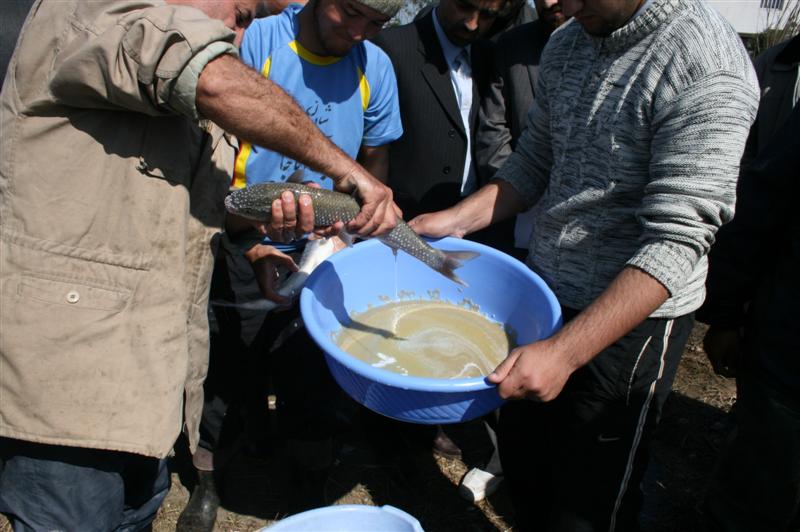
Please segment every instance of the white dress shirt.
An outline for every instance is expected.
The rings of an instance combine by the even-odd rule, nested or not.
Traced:
[[[438,9],[434,8],[433,13],[433,19],[435,30],[449,68],[449,72],[467,139],[465,162],[462,177],[461,196],[468,195],[477,189],[477,178],[471,156],[471,135],[469,119],[473,101],[472,86],[472,74],[470,60],[470,46],[462,47],[453,44],[447,37],[438,20]]]

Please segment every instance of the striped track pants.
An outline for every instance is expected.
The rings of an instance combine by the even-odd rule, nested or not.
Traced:
[[[648,319],[573,374],[557,399],[548,403],[521,401],[507,403],[501,410],[498,432],[498,444],[514,510],[515,531],[543,531],[596,532],[635,530],[642,499],[640,486],[647,464],[650,444],[665,401],[670,391],[681,355],[693,325],[693,314],[671,319]],[[565,321],[578,313],[565,309]]]

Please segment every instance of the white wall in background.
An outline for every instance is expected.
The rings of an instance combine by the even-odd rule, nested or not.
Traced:
[[[786,15],[796,8],[799,0],[704,0],[718,11],[731,23],[739,34],[754,34],[759,33],[771,27],[783,27]]]

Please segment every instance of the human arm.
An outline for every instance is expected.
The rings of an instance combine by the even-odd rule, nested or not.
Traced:
[[[367,98],[367,104],[363,116],[363,132],[357,161],[383,183],[388,183],[390,145],[402,136],[403,130],[399,106],[397,83],[395,72],[387,55],[379,48],[370,43],[365,45],[367,56],[367,66],[364,75],[366,89],[363,85],[359,88],[362,96]]]
[[[587,363],[604,349],[626,334],[666,301],[669,294],[663,285],[645,272],[632,267],[626,267],[597,299],[550,338],[515,348],[488,378],[490,382],[498,384],[498,392],[504,399],[517,399],[528,398],[543,401],[550,401],[559,395],[571,373]]]
[[[449,209],[420,215],[409,221],[409,226],[419,234],[435,238],[447,236],[454,236],[460,238],[486,227],[498,221],[506,219],[524,210],[525,204],[516,189],[509,182],[498,180],[494,180]]]
[[[511,144],[512,140],[511,128],[506,106],[509,98],[506,81],[504,75],[504,41],[501,37],[500,43],[494,49],[491,79],[481,99],[478,115],[477,127],[475,133],[475,162],[478,175],[484,183],[493,176],[512,152]]]
[[[289,303],[290,299],[278,294],[279,267],[283,267],[294,273],[298,270],[298,266],[290,256],[269,245],[263,244],[257,244],[244,253],[252,267],[261,293],[265,298],[275,302],[285,304]]]
[[[389,145],[377,146],[372,146],[362,145],[359,152],[357,160],[367,171],[383,183],[388,183],[389,157]]]
[[[71,35],[63,40],[53,40],[55,57],[48,90],[57,103],[72,107],[131,111],[153,116],[182,115],[193,121],[205,116],[239,137],[287,154],[333,178],[340,190],[349,191],[356,189],[362,203],[362,212],[347,225],[351,231],[365,234],[389,230],[397,220],[391,191],[329,142],[287,94],[236,59],[235,34],[220,21],[209,18],[200,10],[184,6],[168,5],[150,6],[140,2],[78,2]],[[46,3],[41,9],[43,18],[51,14]],[[52,16],[61,15],[60,11],[52,9]],[[38,98],[38,91],[27,91]]]
[[[702,295],[702,284],[705,265],[700,263],[707,254],[720,227],[733,217],[739,164],[750,127],[756,115],[758,95],[754,76],[745,73],[711,72],[683,87],[670,88],[668,97],[657,93],[653,107],[651,151],[648,177],[639,206],[634,212],[641,229],[639,248],[628,261],[628,265],[640,268],[659,280],[673,295],[685,292],[690,281],[694,284],[688,290]]]
[[[528,116],[528,125],[520,138],[515,151],[511,153],[489,183],[451,208],[434,213],[423,214],[410,221],[409,225],[418,233],[433,237],[439,237],[448,235],[462,237],[522,212],[539,200],[547,185],[552,164],[552,149],[550,145],[549,118],[549,102],[544,93],[544,80],[540,78],[537,91],[542,97],[536,99]]]
[[[517,350],[491,380],[501,383],[501,394],[507,397],[521,397],[527,395],[547,401],[558,395],[572,372],[660,308],[669,296],[682,292],[690,278],[702,282],[702,265],[698,266],[722,221],[730,217],[738,163],[749,125],[755,111],[754,90],[741,81],[721,76],[716,79],[703,80],[695,86],[681,92],[680,98],[662,106],[657,106],[650,145],[651,161],[639,206],[634,213],[642,227],[637,248],[633,251],[621,272],[580,315],[552,338]],[[725,94],[730,86],[744,94],[730,104],[722,105],[709,96],[707,89],[714,88],[716,94]],[[510,370],[520,364],[518,377]],[[701,286],[690,293],[701,292]]]
[[[788,273],[793,239],[792,228],[797,226],[794,214],[794,202],[798,192],[797,169],[800,164],[800,107],[795,107],[783,125],[763,148],[761,154],[741,173],[735,218],[722,228],[710,253],[706,301],[697,313],[697,319],[710,325],[704,340],[705,351],[716,372],[726,376],[734,376],[742,353],[741,347],[742,331],[749,323],[747,316],[749,309],[762,320],[775,321],[764,317],[766,307],[776,317],[795,306],[791,302],[792,287],[786,280],[797,275]]]
[[[392,192],[326,138],[297,105],[292,98],[276,85],[231,56],[221,56],[207,64],[200,75],[197,87],[197,108],[201,113],[240,138],[284,154],[332,178],[338,190],[349,192],[356,189],[363,209],[356,218],[347,224],[348,231],[364,236],[386,232],[396,225],[399,210],[392,201]]]

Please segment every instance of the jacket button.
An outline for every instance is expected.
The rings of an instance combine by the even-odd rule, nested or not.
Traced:
[[[66,301],[69,303],[73,304],[77,303],[80,299],[80,294],[76,291],[71,291],[67,293],[66,297]]]
[[[444,174],[449,174],[451,169],[451,167],[449,166],[445,166],[442,171],[443,171]]]
[[[454,138],[456,133],[455,129],[452,129],[452,128],[448,131],[448,135],[450,138]]]

